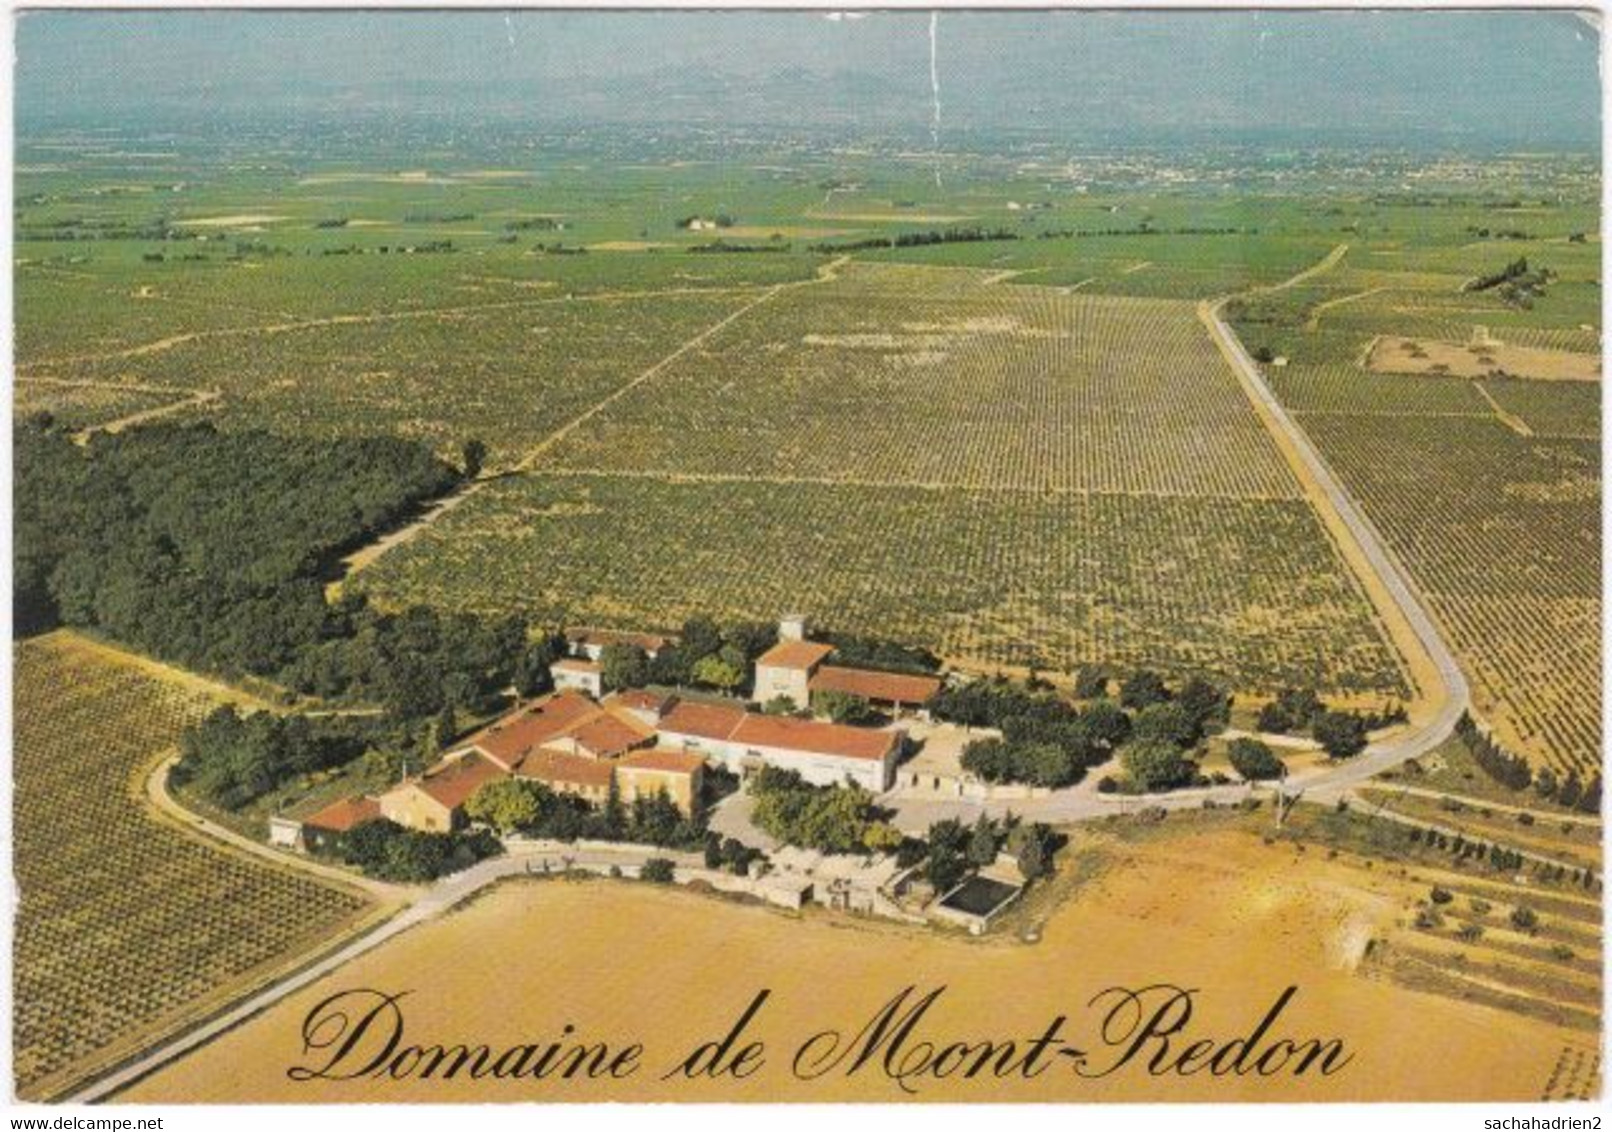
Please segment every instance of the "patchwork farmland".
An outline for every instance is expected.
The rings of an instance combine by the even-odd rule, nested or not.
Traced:
[[[825,623],[937,645],[961,663],[1064,669],[1086,660],[1210,671],[1246,688],[1312,681],[1328,688],[1404,696],[1407,683],[1371,609],[1187,302],[1064,294],[1054,289],[992,285],[976,271],[851,265],[823,283],[795,288],[752,310],[536,453],[525,476],[495,484],[360,576],[363,590],[389,606],[418,600],[481,611],[519,609],[541,617],[625,625],[665,624],[694,609],[757,618],[796,604]]]
[[[1557,242],[1524,248],[1554,269],[1548,298],[1527,311],[1465,284],[1497,256],[1484,248],[1418,250],[1414,269],[1398,272],[1355,265],[1382,256],[1352,254],[1337,273],[1297,293],[1265,296],[1245,304],[1238,329],[1251,348],[1263,345],[1285,364],[1266,366],[1272,387],[1327,458],[1415,579],[1469,674],[1478,711],[1503,742],[1540,763],[1587,778],[1601,769],[1601,383],[1559,380],[1560,372],[1592,373],[1599,367],[1598,322],[1587,301],[1599,271],[1599,247]],[[1393,336],[1425,343],[1401,372],[1372,372],[1374,345]],[[1431,370],[1424,364],[1435,351],[1462,360],[1461,367]],[[1505,352],[1506,345],[1556,353]]]

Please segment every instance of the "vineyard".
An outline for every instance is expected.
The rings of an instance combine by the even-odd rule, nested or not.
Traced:
[[[1545,753],[1558,767],[1573,766],[1584,776],[1600,766],[1600,458],[1596,442],[1521,437],[1495,421],[1411,416],[1350,417],[1301,415],[1299,419],[1408,565],[1474,676],[1482,707],[1499,707],[1499,722],[1529,750]]]
[[[1524,349],[1578,351],[1574,366],[1586,371],[1598,350],[1598,330],[1574,321],[1585,316],[1575,288],[1595,278],[1597,250],[1557,244],[1533,248],[1561,270],[1563,281],[1526,313],[1508,308],[1490,293],[1463,290],[1463,281],[1494,261],[1495,252],[1482,247],[1416,250],[1396,273],[1352,254],[1342,270],[1298,290],[1253,298],[1238,312],[1243,340],[1287,357],[1287,365],[1265,367],[1270,384],[1366,511],[1423,591],[1472,680],[1477,706],[1504,739],[1533,758],[1587,777],[1600,767],[1601,725],[1600,383],[1370,371],[1364,363],[1389,339],[1417,339],[1451,352],[1497,354],[1482,347],[1497,340]]]
[[[477,436],[491,448],[493,462],[516,459],[523,449],[739,306],[743,296],[677,294],[591,301],[521,299],[517,305],[441,313],[378,314],[312,324],[282,323],[279,328],[232,331],[223,336],[191,338],[150,354],[33,365],[24,375],[137,386],[161,384],[222,391],[213,413],[225,425],[258,426],[299,435],[391,433],[449,448]]]
[[[549,454],[548,466],[595,471],[756,477],[1037,491],[1117,492],[1198,497],[1297,499],[1300,490],[1186,302],[1060,294],[1052,288],[984,286],[969,272],[852,265],[833,286],[810,288],[758,309],[589,421]]]
[[[886,635],[939,648],[958,660],[1069,670],[1082,659],[1156,666],[1171,672],[1203,671],[1252,688],[1296,683],[1402,692],[1396,660],[1307,503],[1209,499],[781,483],[752,480],[668,482],[659,478],[571,474],[523,476],[496,483],[360,577],[365,591],[388,604],[417,600],[482,611],[517,609],[570,624],[671,625],[692,612],[761,619],[795,607],[827,626]]]
[[[214,706],[210,698],[101,656],[67,633],[16,646],[14,857],[20,901],[14,945],[14,1074],[17,1093],[30,1098],[54,1096],[93,1072],[205,1013],[235,992],[354,925],[369,905],[358,895],[199,841],[154,817],[144,803],[144,778],[156,758],[173,744],[179,730]]]
[[[20,417],[42,412],[50,413],[59,424],[70,430],[82,429],[175,404],[188,396],[184,391],[167,391],[145,386],[134,388],[111,384],[19,379],[14,387],[13,404],[15,414]]]

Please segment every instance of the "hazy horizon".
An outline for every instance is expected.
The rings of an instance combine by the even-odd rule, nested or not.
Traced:
[[[929,137],[938,111],[940,137],[1000,129],[1072,140],[1104,136],[1275,134],[1474,146],[1524,145],[1597,148],[1601,137],[1597,30],[1565,12],[940,12],[932,51],[937,90],[932,88],[929,12],[871,12],[854,19],[799,12],[430,12],[53,11],[23,13],[17,22],[17,123],[24,131],[54,124],[206,117],[344,115],[482,116],[544,124],[699,124],[888,129]]]

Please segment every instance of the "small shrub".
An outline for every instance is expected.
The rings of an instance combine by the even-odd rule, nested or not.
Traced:
[[[662,884],[670,884],[674,880],[675,870],[674,862],[666,858],[651,858],[645,861],[640,871],[640,879],[651,883]]]
[[[1450,903],[1454,898],[1452,893],[1448,890],[1435,885],[1430,892],[1430,899],[1436,905],[1444,905]]]
[[[1539,923],[1537,913],[1527,906],[1519,905],[1511,913],[1509,918],[1512,925],[1519,930],[1532,934],[1537,931]]]

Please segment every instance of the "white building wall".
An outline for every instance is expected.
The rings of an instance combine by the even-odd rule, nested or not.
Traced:
[[[848,779],[875,793],[883,793],[892,784],[898,751],[894,750],[882,760],[857,759],[810,752],[684,735],[669,731],[661,731],[662,738],[672,744],[684,746],[718,762],[733,773],[742,773],[746,759],[759,759],[768,765],[799,773],[804,780],[815,785],[840,785]]]
[[[581,691],[590,695],[596,699],[603,697],[602,673],[571,670],[556,666],[550,670],[556,691],[572,690]]]
[[[781,696],[787,696],[800,710],[809,707],[809,674],[805,669],[779,667],[757,664],[753,697],[755,703],[765,704]]]

